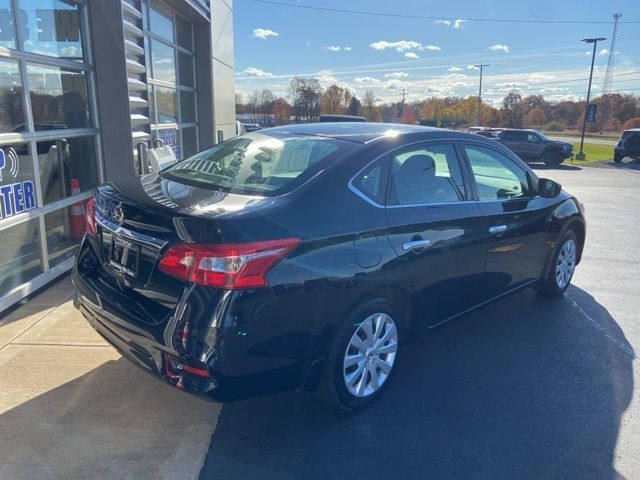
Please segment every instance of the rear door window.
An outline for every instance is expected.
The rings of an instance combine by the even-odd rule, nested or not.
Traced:
[[[452,144],[432,144],[419,147],[415,147],[392,156],[391,177],[388,205],[424,205],[437,203],[461,201],[465,199],[464,183],[455,149]]]

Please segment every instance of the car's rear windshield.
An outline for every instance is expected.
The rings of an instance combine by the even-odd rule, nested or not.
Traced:
[[[344,140],[276,132],[269,133],[262,131],[248,134],[231,139],[209,148],[162,171],[161,175],[168,179],[200,187],[226,191],[234,193],[274,196],[289,192],[308,180],[338,158],[342,157],[356,148],[358,144]]]

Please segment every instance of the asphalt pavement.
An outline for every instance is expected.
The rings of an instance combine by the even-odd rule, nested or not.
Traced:
[[[640,350],[639,302],[637,296],[640,286],[640,173],[637,161],[616,167],[612,163],[595,166],[563,165],[553,169],[538,166],[538,174],[558,181],[585,204],[588,223],[585,253],[571,286],[563,298],[547,300],[528,290],[430,331],[418,332],[384,395],[371,407],[356,413],[337,411],[310,394],[294,393],[254,399],[223,405],[201,475],[202,479],[265,479],[388,478],[587,479],[640,478],[640,404],[637,389],[636,352]]]

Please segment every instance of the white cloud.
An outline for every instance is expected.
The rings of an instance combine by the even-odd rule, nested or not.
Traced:
[[[462,70],[462,68],[455,66],[451,66],[451,67],[447,69],[447,71],[452,72],[457,72]]]
[[[268,72],[265,71],[255,67],[247,67],[242,73],[247,76],[256,77],[272,77],[273,75],[272,73]]]
[[[333,46],[328,46],[327,49],[331,51],[336,52],[343,50],[344,51],[350,51],[352,50],[351,47],[346,46],[344,47],[339,46],[335,46],[331,45]]]
[[[533,73],[535,74],[532,74],[528,77],[529,81],[536,82],[541,82],[557,78],[555,75],[543,74],[537,73]]]
[[[434,21],[435,24],[439,24],[444,25],[448,27],[453,26],[453,28],[457,29],[461,29],[466,20],[460,19],[452,20],[441,19]]]
[[[466,69],[467,68],[469,70],[479,71],[480,70],[479,67],[478,67],[474,65],[467,65]]]
[[[405,72],[394,72],[383,75],[386,78],[404,78],[409,76],[409,74]]]
[[[466,20],[458,19],[456,19],[453,23],[453,27],[456,29],[461,29]]]
[[[415,59],[419,58],[419,56],[413,52],[408,52],[404,54],[405,58]]]
[[[464,78],[468,76],[465,74],[457,73],[454,73],[446,75],[446,78]]]
[[[352,80],[356,83],[361,84],[375,85],[379,85],[381,82],[380,80],[372,77],[357,77]]]
[[[314,78],[316,78],[320,83],[322,85],[326,87],[327,86],[338,83],[337,79],[331,75],[332,72],[328,70],[323,70],[318,72]]]
[[[279,33],[269,29],[259,28],[253,30],[253,37],[262,39],[266,39],[271,36],[279,36]]]
[[[606,48],[601,49],[598,53],[600,54],[598,55],[605,55],[609,54],[609,50]]]
[[[503,44],[496,44],[489,47],[488,46],[488,50],[493,51],[500,51],[509,52],[510,50],[508,46]]]
[[[393,79],[386,81],[383,86],[383,89],[388,90],[399,90],[406,87],[406,83],[397,79]]]
[[[433,51],[440,51],[442,50],[441,47],[434,45],[426,45],[422,47],[424,48],[422,49]]]
[[[384,50],[392,48],[396,49],[397,52],[404,52],[408,50],[417,49],[422,49],[422,45],[420,43],[413,41],[408,41],[404,40],[392,42],[382,40],[370,44],[370,47],[376,50]]]

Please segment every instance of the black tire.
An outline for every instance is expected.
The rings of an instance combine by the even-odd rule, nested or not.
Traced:
[[[579,247],[577,236],[573,230],[567,230],[559,241],[553,254],[553,259],[546,275],[533,287],[537,292],[548,297],[554,297],[561,296],[571,283],[576,264]],[[573,270],[567,282],[563,285],[559,285],[556,274],[560,254],[565,244],[571,240],[574,242],[575,250],[575,259],[573,265]]]
[[[621,162],[624,157],[624,155],[618,153],[614,153],[614,162],[617,163],[621,163]]]
[[[362,303],[352,310],[341,322],[336,328],[333,340],[328,352],[323,377],[317,393],[324,400],[340,409],[347,410],[352,410],[366,406],[375,401],[382,393],[388,385],[398,365],[398,361],[405,343],[404,326],[399,312],[392,302],[384,298],[373,298]],[[353,337],[367,319],[378,313],[386,314],[395,324],[397,335],[397,351],[393,360],[391,369],[386,378],[377,390],[366,396],[359,397],[351,393],[346,385],[344,361],[349,352],[348,348]],[[366,372],[367,378],[371,378],[371,374]]]
[[[543,153],[542,158],[544,162],[547,166],[556,166],[562,163],[563,159],[561,155],[558,151],[554,150],[548,150]]]

